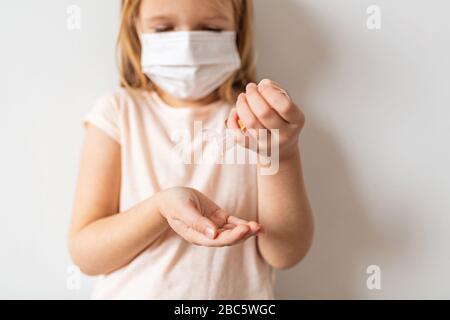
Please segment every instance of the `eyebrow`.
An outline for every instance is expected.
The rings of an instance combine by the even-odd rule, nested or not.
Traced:
[[[166,15],[155,15],[157,16],[148,17],[143,20],[150,22],[152,21],[165,20],[169,20],[175,17],[167,15]]]
[[[148,22],[159,21],[171,20],[175,18],[176,18],[176,16],[170,15],[157,15],[150,17],[143,19]],[[211,20],[222,21],[229,21],[231,20],[229,16],[222,14],[217,14],[215,15],[209,16],[204,18],[204,20],[211,21]]]
[[[222,14],[215,14],[217,15],[210,16],[205,18],[205,20],[217,20],[230,21],[230,17],[226,15]]]

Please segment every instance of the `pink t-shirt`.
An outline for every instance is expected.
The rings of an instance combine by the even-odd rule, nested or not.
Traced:
[[[85,121],[101,129],[121,145],[122,173],[120,200],[120,212],[126,210],[163,189],[178,186],[192,187],[202,192],[231,214],[250,220],[257,220],[257,178],[255,165],[249,164],[218,164],[213,161],[202,161],[191,164],[179,155],[186,155],[186,140],[182,139],[188,131],[192,136],[191,152],[198,145],[193,123],[201,121],[203,132],[225,133],[224,121],[228,116],[231,106],[221,101],[199,108],[173,108],[163,102],[155,92],[120,89],[101,98],[90,113],[86,116]],[[93,293],[93,299],[273,299],[274,270],[267,264],[258,252],[256,236],[241,244],[229,247],[217,248],[200,247],[189,243],[170,229],[127,266],[106,276],[99,277]],[[206,150],[212,141],[199,139]]]

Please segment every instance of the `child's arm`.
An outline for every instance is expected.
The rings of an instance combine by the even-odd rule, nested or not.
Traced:
[[[86,133],[86,139],[83,147],[72,223],[70,228],[69,247],[74,261],[85,274],[92,275],[108,274],[126,265],[150,245],[165,231],[170,227],[186,240],[197,245],[210,246],[226,246],[236,244],[259,232],[261,227],[256,223],[241,220],[227,214],[205,196],[195,190],[181,187],[169,189],[158,193],[125,212],[118,214],[121,174],[120,145],[94,126],[88,126]]]
[[[256,131],[251,129],[278,129],[280,134],[279,149],[279,169],[277,173],[272,175],[261,175],[262,170],[258,167],[258,222],[264,226],[265,234],[258,238],[258,246],[261,254],[269,264],[276,268],[281,269],[292,267],[304,257],[311,245],[313,232],[313,219],[304,184],[298,145],[299,135],[304,125],[304,117],[300,110],[293,104],[286,92],[273,82],[264,79],[258,86],[252,83],[248,85],[246,94],[241,94],[227,124],[230,129],[238,129],[237,118],[248,130],[248,134],[255,135]]]
[[[69,240],[69,247],[73,259],[83,272],[89,275],[107,274],[127,264],[156,239],[168,226],[165,220],[159,213],[157,209],[157,198],[153,197],[141,203],[126,212],[118,214],[121,173],[120,145],[94,126],[89,126],[86,131],[86,137],[82,152],[79,176]]]
[[[305,256],[311,245],[313,232],[313,222],[312,215],[303,180],[300,157],[297,149],[291,157],[284,159],[280,159],[280,165],[278,173],[274,175],[258,175],[258,219],[261,224],[265,226],[266,234],[258,238],[259,250],[266,261],[274,267],[280,269],[284,269],[292,267],[300,261]]]

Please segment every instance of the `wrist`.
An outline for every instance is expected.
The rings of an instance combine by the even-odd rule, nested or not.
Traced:
[[[279,160],[280,164],[283,163],[292,161],[298,159],[300,152],[300,150],[297,143],[296,145],[290,148],[284,152],[280,154]]]
[[[292,172],[293,168],[294,168],[300,165],[300,152],[299,147],[296,146],[287,152],[280,153],[277,158],[271,157],[264,159],[264,162],[259,161],[257,167],[259,176],[272,176],[287,172]]]
[[[158,192],[144,201],[144,207],[145,221],[154,225],[155,223],[162,228],[166,228],[168,225],[167,220],[163,213],[163,202],[161,192]]]
[[[300,154],[300,150],[297,144],[292,147],[288,148],[281,148],[277,155],[275,159],[275,155],[265,156],[259,155],[259,160],[256,165],[260,168],[265,167],[265,164],[268,163],[272,164],[276,160],[280,165],[286,163],[291,162],[298,159]]]
[[[164,203],[165,205],[164,196],[164,191],[161,191],[157,193],[150,199],[152,199],[154,203],[158,214],[161,218],[165,220],[167,219],[165,215],[165,208]]]

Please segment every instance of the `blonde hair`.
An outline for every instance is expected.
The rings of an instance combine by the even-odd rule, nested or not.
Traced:
[[[154,90],[154,87],[150,80],[143,72],[141,66],[141,46],[140,39],[135,23],[139,13],[140,4],[142,0],[122,0],[121,21],[117,42],[118,64],[120,76],[120,85],[125,88],[149,90]],[[237,36],[237,45],[241,58],[242,63],[241,68],[237,71],[226,81],[222,85],[218,90],[220,98],[230,103],[234,103],[238,94],[244,91],[247,84],[256,80],[256,70],[254,62],[253,33],[253,0],[228,0],[232,2],[235,16]]]

